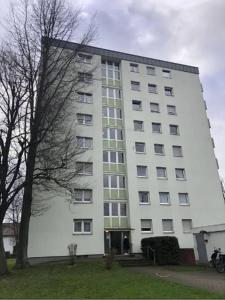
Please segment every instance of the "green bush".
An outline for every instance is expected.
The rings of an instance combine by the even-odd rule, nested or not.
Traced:
[[[143,253],[144,256],[149,259],[153,261],[154,259],[154,255],[152,250],[154,250],[155,254],[156,263],[160,265],[171,264],[178,264],[179,262],[180,251],[178,241],[176,237],[164,236],[162,237],[155,237],[145,238],[141,240],[141,246]]]

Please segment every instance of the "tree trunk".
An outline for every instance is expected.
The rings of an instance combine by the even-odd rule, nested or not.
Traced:
[[[4,274],[8,273],[7,262],[5,254],[4,246],[3,241],[3,226],[1,222],[0,227],[0,275],[4,275]]]
[[[37,148],[36,143],[31,143],[31,145],[28,152],[27,163],[27,169],[25,183],[23,199],[22,211],[21,214],[21,219],[19,235],[19,241],[16,256],[17,254],[16,263],[16,267],[19,268],[23,268],[29,265],[27,254],[28,243],[29,227],[31,212],[32,200],[33,180],[33,176],[35,164],[36,152]]]

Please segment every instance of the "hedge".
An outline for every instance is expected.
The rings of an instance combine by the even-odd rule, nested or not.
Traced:
[[[143,253],[143,255],[147,258],[151,260],[154,260],[154,256],[152,251],[149,250],[149,248],[153,249],[155,251],[155,255],[156,263],[160,265],[171,264],[178,264],[179,262],[180,250],[177,238],[175,237],[168,236],[165,236],[161,237],[155,237],[145,238],[141,240],[141,246]]]

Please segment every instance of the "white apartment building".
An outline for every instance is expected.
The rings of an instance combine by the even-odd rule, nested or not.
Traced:
[[[206,113],[206,105],[203,97],[198,68],[185,65],[87,46],[83,54],[83,63],[91,67],[97,65],[86,89],[79,93],[74,111],[74,117],[77,121],[75,134],[81,146],[87,149],[75,166],[82,170],[79,179],[87,188],[82,189],[74,187],[72,202],[68,203],[68,196],[51,197],[49,208],[44,214],[31,218],[29,237],[28,255],[30,259],[40,258],[47,259],[68,256],[68,244],[73,243],[77,244],[77,255],[103,255],[113,248],[120,254],[124,253],[123,244],[124,235],[129,238],[132,253],[141,253],[141,240],[146,237],[161,236],[176,236],[181,248],[194,248],[193,228],[224,223],[225,217],[225,207],[218,172],[218,165],[215,157],[213,140],[210,134],[210,125]],[[64,42],[62,46],[70,49],[77,47],[76,43]],[[34,198],[43,196],[34,194]]]

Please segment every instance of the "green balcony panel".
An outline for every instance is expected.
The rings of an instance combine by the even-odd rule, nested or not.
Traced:
[[[109,125],[115,127],[117,126],[117,123],[115,119],[110,118],[109,121]]]
[[[104,227],[106,228],[110,228],[111,226],[110,218],[109,217],[105,217],[104,220]]]
[[[103,166],[103,172],[106,173],[120,173],[125,174],[126,172],[126,168],[124,164],[107,163],[104,163]]]
[[[112,220],[112,227],[115,228],[119,228],[119,217],[113,217]]]
[[[115,79],[114,84],[116,87],[120,87],[120,83],[121,85],[120,81],[116,80]]]
[[[112,107],[116,106],[114,104],[114,99],[110,98],[108,98],[108,106]]]
[[[127,190],[119,190],[119,197],[118,195],[119,199],[123,200],[121,199],[125,199],[124,200],[128,198],[127,194]]]
[[[110,193],[109,189],[104,189],[104,200],[106,200],[110,199]]]
[[[110,148],[116,149],[117,147],[117,145],[116,140],[110,140],[109,145]]]
[[[110,86],[114,86],[114,81],[112,79],[108,79],[108,85]]]
[[[124,141],[117,141],[117,148],[120,149],[124,149],[125,148]]]
[[[102,121],[102,123],[103,127],[107,127],[109,125],[108,120],[107,118],[103,118]]]
[[[107,79],[106,78],[102,78],[102,85],[107,85]]]
[[[126,167],[125,164],[117,164],[117,172],[120,173],[124,173],[125,175],[126,171]]]
[[[107,106],[108,102],[106,97],[102,97],[102,104],[106,106]]]
[[[123,217],[121,218],[120,219],[120,227],[123,228],[128,228],[129,226],[128,217]]]

